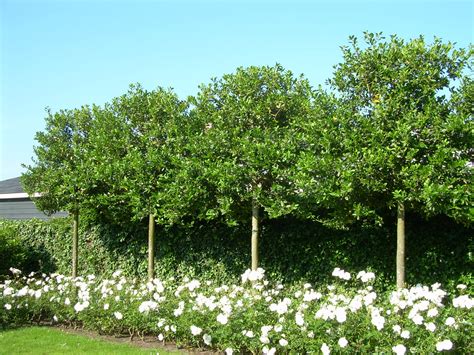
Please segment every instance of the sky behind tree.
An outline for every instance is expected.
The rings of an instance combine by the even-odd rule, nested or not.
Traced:
[[[323,85],[332,74],[333,66],[342,60],[340,46],[347,44],[349,35],[362,36],[363,31],[383,32],[386,37],[394,33],[407,40],[422,35],[430,43],[435,35],[446,41],[456,42],[458,47],[466,47],[473,42],[474,28],[474,10],[472,1],[426,0],[304,1],[277,0],[233,1],[178,1],[36,0],[0,0],[0,180],[19,176],[23,170],[21,164],[29,164],[33,155],[34,134],[44,128],[45,107],[50,107],[54,111],[79,107],[86,104],[102,104],[126,92],[129,84],[138,82],[150,90],[159,86],[172,87],[181,98],[195,94],[200,84],[209,82],[210,78],[235,71],[238,66],[281,64],[296,74],[304,74],[314,86]]]

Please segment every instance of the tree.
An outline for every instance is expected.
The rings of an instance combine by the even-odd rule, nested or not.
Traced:
[[[427,45],[422,37],[407,42],[393,35],[388,42],[380,35],[365,33],[365,45],[360,47],[356,37],[350,37],[350,46],[343,47],[343,62],[336,66],[333,78],[329,81],[339,100],[339,108],[334,118],[338,128],[332,131],[335,175],[339,177],[338,187],[333,194],[343,202],[335,209],[345,209],[348,214],[356,219],[370,218],[381,224],[384,209],[396,210],[397,220],[397,287],[405,286],[405,214],[407,210],[421,212],[428,216],[441,213],[472,222],[472,213],[469,218],[469,209],[472,204],[472,170],[469,166],[472,156],[473,128],[472,111],[466,112],[462,92],[457,89],[472,56],[472,50],[457,49],[450,43],[443,43],[438,39]]]
[[[129,219],[140,220],[148,217],[148,276],[151,280],[154,276],[155,221],[162,223],[166,220],[161,201],[166,199],[166,184],[163,176],[171,167],[168,144],[179,131],[179,121],[186,111],[187,104],[179,99],[171,90],[157,89],[149,92],[138,85],[131,85],[128,93],[112,100],[112,104],[107,104],[103,110],[97,110],[94,131],[91,138],[92,150],[90,156],[94,158],[93,168],[96,186],[100,186],[107,194],[96,195],[95,205],[108,213],[108,218],[120,223],[128,223]]]
[[[86,202],[85,196],[89,187],[86,182],[87,170],[85,164],[87,152],[87,143],[92,119],[89,106],[80,109],[70,110],[63,110],[53,114],[49,109],[47,110],[46,125],[45,131],[36,133],[36,140],[40,144],[33,149],[36,156],[33,160],[34,165],[23,165],[28,170],[22,176],[22,185],[30,196],[40,192],[41,197],[32,198],[38,208],[48,214],[62,210],[66,210],[73,215],[72,242],[72,276],[77,277],[78,259],[78,236],[79,210]]]
[[[167,181],[164,177],[172,167],[171,159],[169,154],[172,150],[169,146],[179,133],[179,122],[185,114],[187,107],[187,103],[181,100],[170,90],[166,90],[160,87],[150,92],[145,90],[140,86],[132,86],[128,94],[114,101],[114,105],[122,118],[131,125],[131,132],[134,138],[134,144],[127,153],[125,159],[129,167],[130,174],[124,181],[124,187],[129,195],[135,219],[141,219],[147,215],[149,220],[148,237],[148,275],[150,279],[154,278],[155,222],[165,223],[167,212],[161,207],[167,199]]]
[[[290,213],[298,207],[289,197],[295,193],[291,182],[288,177],[290,170],[294,169],[294,161],[301,148],[295,141],[295,128],[298,121],[307,118],[311,110],[311,89],[307,80],[302,77],[295,79],[292,73],[277,65],[273,67],[258,67],[238,68],[235,73],[225,75],[220,79],[214,79],[211,84],[201,87],[197,97],[190,99],[195,108],[191,114],[193,122],[198,122],[190,143],[187,158],[183,160],[183,172],[189,172],[190,180],[196,177],[201,187],[198,194],[194,191],[191,193],[201,197],[201,217],[212,219],[223,215],[230,224],[244,221],[251,218],[252,224],[251,243],[252,267],[254,271],[258,266],[258,242],[262,217],[267,216],[271,218]]]

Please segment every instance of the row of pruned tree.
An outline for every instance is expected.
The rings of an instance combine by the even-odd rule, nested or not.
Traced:
[[[343,61],[336,65],[328,90],[314,89],[303,76],[297,77],[280,65],[242,68],[200,87],[197,95],[181,101],[171,90],[157,89],[149,92],[138,85],[131,86],[129,92],[100,107],[95,105],[53,113],[48,111],[45,130],[37,134],[36,157],[23,176],[23,184],[29,193],[41,191],[42,197],[35,201],[43,211],[69,210],[74,216],[73,275],[77,275],[77,227],[79,210],[88,209],[100,217],[124,223],[149,218],[149,277],[153,277],[154,223],[168,225],[185,221],[225,218],[229,224],[251,222],[252,269],[257,269],[260,222],[263,217],[274,218],[289,214],[342,228],[357,220],[368,223],[386,223],[387,210],[397,217],[397,287],[404,286],[405,211],[412,210],[427,216],[443,213],[468,224],[474,220],[472,186],[474,85],[470,72],[473,56],[473,48],[459,49],[438,39],[428,45],[422,37],[407,42],[393,35],[388,41],[379,34],[365,33],[362,46],[354,36],[348,46],[342,47]]]

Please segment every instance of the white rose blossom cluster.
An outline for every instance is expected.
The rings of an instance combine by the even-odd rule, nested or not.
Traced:
[[[328,354],[332,352],[371,352],[373,344],[383,353],[438,352],[462,349],[469,341],[461,342],[453,335],[461,331],[465,334],[472,334],[473,317],[472,313],[473,301],[465,284],[456,289],[463,294],[450,296],[436,283],[430,287],[417,286],[392,292],[376,292],[371,283],[376,278],[372,272],[360,271],[348,286],[351,276],[349,272],[336,268],[331,274],[337,279],[333,285],[314,287],[310,283],[290,285],[268,282],[263,269],[248,270],[241,276],[242,284],[218,285],[211,280],[183,279],[181,283],[172,278],[165,280],[155,279],[144,282],[124,276],[121,271],[115,272],[110,279],[101,279],[92,275],[73,279],[59,274],[21,276],[21,271],[16,272],[14,279],[0,283],[0,310],[7,318],[19,309],[34,319],[47,316],[52,324],[73,324],[98,329],[111,334],[138,327],[137,332],[155,334],[158,341],[173,341],[220,350],[228,354],[238,353],[242,350],[267,354],[314,352]],[[417,341],[424,338],[431,339],[427,349],[418,349]]]

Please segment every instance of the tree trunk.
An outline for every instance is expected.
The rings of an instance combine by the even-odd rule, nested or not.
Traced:
[[[73,220],[72,241],[72,277],[74,278],[78,276],[77,270],[78,266],[78,234],[79,216],[79,212],[80,211],[76,210],[73,213]]]
[[[258,267],[258,247],[259,227],[260,221],[259,210],[259,206],[255,198],[252,202],[252,225],[251,246],[252,270],[256,270]]]
[[[148,241],[148,279],[150,280],[154,278],[154,267],[155,247],[155,226],[154,215],[149,213]]]
[[[397,240],[396,263],[396,284],[397,288],[405,288],[405,208],[403,203],[398,203],[397,208]]]

